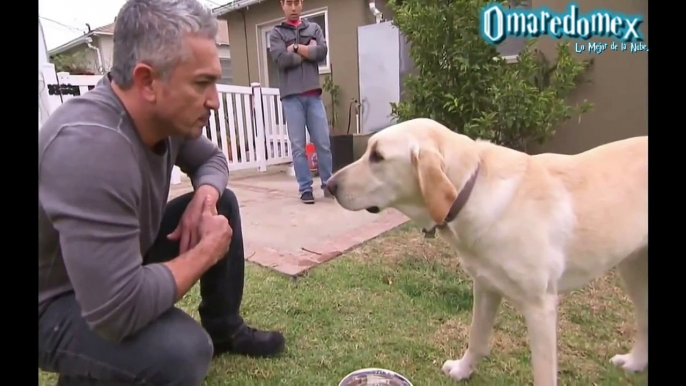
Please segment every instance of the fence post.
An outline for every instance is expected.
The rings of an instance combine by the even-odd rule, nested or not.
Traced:
[[[48,85],[55,85],[58,83],[54,64],[50,63],[43,63],[40,69],[39,96],[39,107],[41,114],[41,123],[42,125],[45,121],[62,103],[61,99],[59,95],[50,95],[48,89]]]
[[[172,170],[170,184],[172,185],[176,185],[181,183],[181,171],[179,167],[178,166],[174,166]]]
[[[55,75],[57,75],[57,78],[60,84],[69,84],[70,78],[70,73],[68,72],[59,72]]]
[[[266,148],[267,144],[262,99],[262,92],[260,83],[254,82],[250,84],[252,88],[253,108],[252,114],[255,124],[256,131],[255,140],[255,145],[257,153],[258,169],[261,173],[267,171],[267,159]]]

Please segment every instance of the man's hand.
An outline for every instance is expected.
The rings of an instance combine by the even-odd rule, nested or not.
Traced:
[[[297,53],[301,55],[301,56],[305,58],[309,58],[309,48],[313,45],[309,44],[307,45],[300,45]]]
[[[220,252],[218,255],[218,260],[227,253],[230,246],[232,234],[232,230],[225,216],[216,214],[215,201],[209,194],[205,199],[202,206],[200,221],[198,228],[199,238],[205,242],[209,242],[216,246]]]
[[[216,204],[220,193],[214,188],[205,184],[197,189],[192,200],[188,205],[177,227],[172,233],[167,236],[169,240],[179,240],[179,254],[182,254],[196,246],[200,239],[199,230],[199,226],[205,203],[205,197],[209,197],[211,205],[210,209],[216,216]]]
[[[176,284],[176,301],[180,300],[193,286],[204,273],[227,254],[232,239],[232,230],[226,217],[222,215],[218,215],[216,209],[216,196],[211,194],[199,195],[197,191],[193,201],[200,203],[198,221],[194,229],[199,240],[195,247],[164,263],[171,272]]]
[[[310,59],[309,52],[309,48],[317,45],[317,43],[315,39],[311,39],[309,43],[306,45],[300,45],[297,53],[301,55],[301,56],[305,58]]]
[[[293,51],[294,53],[294,44],[292,44],[287,47],[287,51],[292,53]]]

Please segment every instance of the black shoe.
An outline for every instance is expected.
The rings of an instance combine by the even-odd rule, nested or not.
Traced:
[[[303,193],[302,192],[301,198],[300,198],[303,203],[308,204],[314,204],[315,200],[314,199],[313,193],[311,191],[307,191]]]
[[[228,352],[228,353],[253,357],[268,357],[277,355],[282,352],[285,346],[285,339],[280,332],[272,331],[262,331],[255,329],[243,324],[231,337],[229,341],[214,342],[214,357]]]

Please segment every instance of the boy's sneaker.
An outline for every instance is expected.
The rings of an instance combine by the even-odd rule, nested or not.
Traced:
[[[315,200],[314,199],[313,193],[311,191],[307,191],[303,193],[302,194],[300,198],[303,203],[308,204],[314,204]]]

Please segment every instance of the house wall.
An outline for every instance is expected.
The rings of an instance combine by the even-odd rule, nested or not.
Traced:
[[[113,36],[99,36],[96,38],[98,45],[98,47],[101,51],[103,58],[103,63],[105,68],[109,68],[111,65],[111,61],[113,54]],[[230,59],[231,55],[229,47],[228,38],[219,34],[218,33],[217,42],[217,46],[220,58],[225,58]]]
[[[368,7],[368,0],[305,0],[303,12],[323,8],[328,8],[328,43],[334,83],[340,87],[340,94],[338,110],[338,122],[332,133],[343,133],[347,130],[349,106],[352,98],[359,99],[359,92],[357,54],[357,26],[374,23],[374,19]],[[264,83],[262,70],[258,65],[258,56],[257,25],[282,19],[284,15],[278,1],[269,0],[246,9],[235,11],[219,17],[228,20],[229,33],[231,37],[233,57],[232,69],[235,84],[247,86],[252,82]],[[323,97],[325,105],[330,105],[330,96],[325,93]],[[377,7],[381,8],[385,2],[377,0]],[[327,74],[320,75],[322,86]],[[353,120],[351,127],[356,127]]]
[[[111,67],[114,47],[113,40],[113,36],[103,35],[93,36],[93,46],[98,48],[101,54],[104,71],[108,71]],[[231,75],[230,67],[231,53],[230,47],[228,41],[228,37],[224,36],[228,34],[227,29],[224,34],[218,34],[217,41],[217,45],[218,53],[224,67],[228,68],[228,72],[224,74],[224,77],[230,81],[225,83],[230,83]],[[82,44],[62,53],[64,55],[69,55],[81,51],[85,53],[85,57],[88,62],[90,69],[97,73],[97,54],[95,50],[91,49],[84,44]]]
[[[114,46],[113,45],[113,36],[99,36],[96,38],[98,46],[100,50],[103,63],[103,67],[104,71],[108,71],[111,67],[112,63],[113,51]]]
[[[648,53],[644,52],[633,53],[608,50],[599,55],[585,53],[575,55],[580,59],[595,58],[595,63],[589,79],[593,82],[582,85],[570,98],[570,103],[580,103],[585,98],[595,105],[593,111],[583,115],[580,122],[574,117],[558,128],[555,137],[543,146],[531,146],[530,153],[555,152],[570,154],[581,152],[602,144],[635,136],[648,135]],[[648,0],[627,1],[623,0],[606,0],[600,5],[594,0],[577,0],[581,14],[600,7],[604,9],[627,14],[642,14],[645,21],[640,27],[645,39],[644,43],[648,44]],[[554,12],[561,12],[568,6],[568,0],[533,0],[532,7],[547,6]],[[545,55],[551,58],[555,56],[555,41],[548,38],[539,38],[537,45]],[[595,38],[591,41],[604,42],[610,44],[613,40]]]

